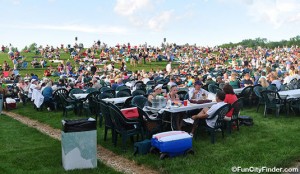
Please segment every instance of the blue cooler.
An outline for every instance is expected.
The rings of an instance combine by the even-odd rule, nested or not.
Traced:
[[[192,136],[190,136],[187,132],[181,131],[168,131],[170,132],[165,132],[156,134],[152,136],[151,143],[152,146],[158,149],[159,149],[160,152],[166,154],[171,157],[172,157],[184,154],[188,151],[192,149]]]

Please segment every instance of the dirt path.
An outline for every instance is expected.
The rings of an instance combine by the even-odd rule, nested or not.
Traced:
[[[113,168],[118,171],[131,174],[137,173],[138,174],[142,173],[145,174],[157,174],[160,172],[151,169],[143,165],[139,165],[135,162],[120,156],[99,145],[97,147],[98,152],[97,157],[97,158],[108,166],[112,167]],[[35,120],[30,119],[21,115],[10,112],[4,111],[1,113],[4,114],[20,122],[38,130],[43,133],[50,136],[51,137],[58,140],[61,140],[61,130],[57,129],[55,129],[46,124],[41,123]]]

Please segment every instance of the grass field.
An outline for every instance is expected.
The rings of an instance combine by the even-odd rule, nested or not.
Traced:
[[[25,61],[29,62],[28,63],[28,67],[25,69],[20,71],[21,76],[24,76],[27,72],[28,74],[32,73],[37,74],[39,78],[43,77],[43,73],[46,68],[42,69],[43,68],[33,68],[30,64],[34,57],[38,56],[41,57],[40,55],[35,55],[35,53],[30,53],[32,52],[27,53],[21,52],[21,55],[25,57]],[[165,61],[161,62],[153,62],[149,63],[148,61],[145,65],[143,62],[135,67],[131,66],[129,61],[126,63],[127,69],[132,71],[139,70],[143,70],[148,71],[152,68],[156,70],[157,69],[165,69],[167,63],[168,62]],[[73,67],[73,68],[78,67],[78,63],[75,63],[73,59],[70,59],[70,54],[66,53],[62,53],[61,56],[60,60],[64,60],[65,62],[69,61]],[[2,67],[3,62],[7,60],[7,62],[12,69],[13,65],[12,61],[8,58],[8,54],[6,53],[0,53],[0,64]],[[45,59],[47,62],[47,66],[51,66],[55,68],[57,67],[59,63],[54,63]],[[119,68],[121,64],[120,63],[116,63],[114,67]],[[50,76],[51,79],[56,80],[60,77],[52,77]],[[177,65],[178,64],[174,64],[174,69]],[[43,58],[37,58],[38,61]],[[99,68],[103,67],[100,65],[98,65]]]
[[[300,142],[300,117],[292,115],[287,117],[282,114],[278,118],[269,114],[267,118],[262,117],[262,108],[257,114],[254,108],[252,109],[244,109],[241,114],[250,116],[254,118],[254,126],[250,127],[241,127],[240,132],[234,131],[231,135],[227,134],[223,140],[220,132],[217,136],[216,144],[212,145],[210,142],[210,138],[207,133],[201,133],[198,138],[193,140],[193,148],[196,152],[194,156],[190,155],[186,157],[179,157],[163,160],[158,160],[159,156],[151,154],[143,156],[133,156],[133,146],[132,142],[128,141],[127,146],[127,152],[121,151],[121,144],[119,139],[117,147],[112,146],[110,135],[107,141],[103,141],[104,128],[98,128],[98,144],[102,145],[118,154],[142,164],[147,165],[164,173],[231,173],[231,167],[234,166],[248,167],[252,166],[259,167],[263,166],[272,167],[287,167],[293,165],[294,162],[300,159],[300,150],[298,146]],[[49,112],[45,110],[38,112],[34,110],[32,105],[29,105],[24,108],[15,110],[12,111],[47,124],[54,128],[61,128],[62,111],[53,112]],[[70,115],[69,118],[74,119],[75,117]]]
[[[55,140],[45,135],[34,129],[22,124],[17,121],[5,116],[1,115],[0,118],[0,127],[1,131],[0,138],[1,141],[0,146],[0,173],[5,174],[37,173],[41,174],[66,173],[70,173],[79,174],[86,173],[119,173],[108,167],[102,163],[98,161],[98,167],[94,169],[74,170],[69,172],[65,172],[62,166],[61,153],[61,143],[57,140]]]

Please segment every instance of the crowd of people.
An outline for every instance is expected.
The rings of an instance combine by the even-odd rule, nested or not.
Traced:
[[[88,88],[94,88],[99,89],[103,86],[110,86],[114,91],[118,86],[122,86],[132,81],[142,81],[145,85],[150,81],[157,81],[157,79],[168,78],[167,87],[168,85],[167,98],[173,102],[181,100],[177,94],[179,87],[188,89],[188,99],[205,99],[209,92],[201,87],[205,85],[213,84],[224,90],[216,94],[217,104],[209,109],[207,108],[192,114],[192,119],[205,118],[209,117],[220,107],[225,103],[233,104],[237,99],[232,89],[236,89],[259,84],[266,89],[272,84],[276,86],[277,90],[281,90],[283,84],[288,84],[293,80],[300,80],[300,48],[297,46],[270,49],[258,47],[256,48],[245,48],[241,46],[234,48],[206,47],[188,46],[179,46],[175,44],[167,44],[160,47],[153,47],[146,44],[138,46],[131,47],[130,44],[118,45],[114,47],[101,47],[96,42],[92,47],[85,50],[81,48],[76,47],[66,50],[71,54],[70,59],[74,59],[75,64],[71,64],[69,60],[61,60],[57,67],[49,66],[45,68],[44,78],[39,78],[33,74],[22,77],[19,75],[13,75],[7,78],[2,77],[2,82],[11,81],[19,88],[19,93],[23,92],[28,94],[29,99],[33,88],[40,89],[47,100],[51,100],[51,94],[55,89],[63,87],[69,90],[75,88],[85,89]],[[147,71],[141,69],[133,72],[127,69],[126,62],[130,63],[134,67],[140,64],[150,64],[154,61],[168,61],[166,67],[162,69],[157,68],[153,68]],[[51,61],[51,55],[55,55],[55,60],[60,60],[59,48],[47,47],[45,48],[40,48],[39,52],[44,59],[40,61]],[[153,90],[148,93],[148,99],[150,103],[155,96],[161,94],[162,85],[152,85]],[[59,83],[54,83],[48,76],[60,76]],[[11,60],[15,59],[19,56],[9,52]],[[40,64],[44,67],[44,62],[39,63],[35,58],[31,64]],[[4,62],[2,68],[9,69],[7,62]],[[210,126],[214,125],[214,120],[205,123]],[[119,69],[114,68],[116,63],[121,65]],[[5,89],[1,89],[2,93],[6,95]],[[231,117],[232,113],[228,112],[227,117]],[[97,66],[102,63],[104,66]]]

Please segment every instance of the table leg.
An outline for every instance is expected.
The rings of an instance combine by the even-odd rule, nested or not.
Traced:
[[[173,114],[172,112],[170,116],[171,118],[170,117],[171,130],[174,131],[173,122]]]

